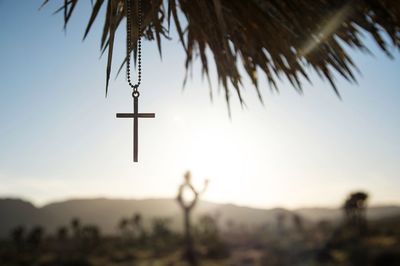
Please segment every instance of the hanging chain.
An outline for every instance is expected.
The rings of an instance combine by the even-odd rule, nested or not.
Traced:
[[[126,0],[127,14],[126,13],[127,19],[127,67],[126,69],[127,79],[130,86],[133,90],[136,95],[138,95],[138,87],[140,86],[141,82],[141,39],[142,23],[142,19],[141,0],[137,0],[138,4],[138,9],[137,13],[138,19],[138,29],[137,52],[138,74],[138,79],[137,83],[133,85],[131,81],[130,68],[130,52],[132,47],[131,40],[131,4],[132,0]]]

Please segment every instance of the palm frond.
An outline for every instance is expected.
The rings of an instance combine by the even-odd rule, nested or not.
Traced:
[[[391,58],[390,44],[400,50],[400,1],[395,0],[272,0],[141,0],[144,20],[143,36],[148,40],[157,41],[158,52],[162,55],[162,38],[168,38],[170,23],[174,24],[186,56],[185,66],[188,71],[195,58],[200,58],[203,73],[209,80],[209,61],[205,51],[210,50],[213,57],[218,77],[218,83],[223,86],[228,104],[231,90],[235,90],[238,98],[242,104],[242,75],[246,74],[253,84],[261,101],[262,99],[257,71],[264,73],[272,89],[278,90],[277,82],[282,76],[287,78],[298,92],[302,92],[302,79],[309,80],[309,66],[316,71],[321,78],[328,80],[337,95],[341,97],[334,78],[335,73],[351,82],[356,82],[354,71],[358,69],[344,48],[344,44],[356,50],[368,52],[362,32],[368,32],[383,51]],[[103,5],[107,6],[101,42],[102,51],[108,50],[108,58],[106,74],[106,93],[110,78],[115,30],[120,26],[125,14],[125,0],[95,0],[83,38],[88,34]],[[66,0],[57,12],[64,12],[64,23],[67,24],[79,0]],[[137,28],[133,28],[131,37],[134,42],[138,39]],[[136,5],[134,4],[132,19],[136,19]],[[132,51],[135,55],[137,47],[133,45]],[[244,74],[239,71],[240,65],[244,70]],[[45,0],[43,6],[50,1]]]

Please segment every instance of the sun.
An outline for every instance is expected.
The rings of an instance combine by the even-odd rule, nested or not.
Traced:
[[[186,156],[183,163],[193,174],[193,183],[198,187],[202,187],[204,180],[208,179],[210,183],[203,199],[221,202],[233,201],[239,201],[249,195],[243,195],[243,180],[249,172],[246,169],[246,164],[241,159],[241,152],[240,147],[231,132],[223,128],[213,127],[215,128],[206,128],[193,132],[191,137],[193,141],[186,143]]]

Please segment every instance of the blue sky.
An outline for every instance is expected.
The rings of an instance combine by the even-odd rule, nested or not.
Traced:
[[[199,65],[194,66],[193,77],[182,92],[184,72],[184,56],[177,38],[164,42],[161,61],[154,43],[144,42],[143,82],[141,87],[140,110],[144,112],[156,112],[157,118],[140,122],[140,164],[132,164],[132,123],[122,119],[115,119],[115,113],[131,111],[130,89],[126,84],[124,75],[111,81],[109,97],[104,98],[105,70],[106,57],[100,59],[100,38],[102,23],[98,21],[86,40],[82,42],[83,32],[87,22],[90,3],[82,0],[64,33],[62,15],[51,15],[57,6],[53,4],[38,12],[42,0],[26,1],[0,0],[0,151],[0,197],[23,197],[38,204],[74,197],[113,197],[136,198],[174,196],[185,171],[191,168],[196,183],[201,184],[204,178],[212,180],[204,199],[220,202],[228,202],[257,207],[337,206],[350,191],[362,189],[371,193],[371,204],[400,203],[399,187],[400,157],[400,104],[400,54],[392,48],[396,60],[390,60],[366,37],[374,56],[364,55],[358,52],[351,53],[360,69],[357,86],[336,77],[343,100],[337,98],[328,84],[313,76],[313,85],[304,84],[305,95],[298,95],[284,80],[280,85],[281,93],[271,93],[262,75],[261,87],[266,106],[261,105],[249,82],[245,81],[245,99],[248,107],[242,110],[237,100],[232,96],[233,119],[228,118],[223,93],[214,86],[215,98],[212,104],[209,99],[207,82],[201,82]],[[116,46],[115,66],[118,67],[125,51],[124,30],[120,29]]]

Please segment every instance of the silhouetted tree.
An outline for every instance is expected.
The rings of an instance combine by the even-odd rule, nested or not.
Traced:
[[[132,222],[135,227],[141,227],[142,225],[142,217],[140,213],[135,213],[132,218]]]
[[[123,218],[119,221],[118,228],[120,230],[122,237],[129,237],[130,234],[129,229],[129,222],[127,218]]]
[[[346,199],[343,205],[344,216],[345,220],[344,224],[339,226],[331,232],[329,239],[325,243],[324,248],[319,251],[318,258],[320,262],[330,262],[338,264],[340,260],[334,255],[338,252],[343,254],[342,259],[344,259],[340,265],[362,266],[369,265],[370,255],[364,241],[364,234],[366,227],[366,202],[368,198],[368,194],[364,192],[356,192],[349,195]]]
[[[82,234],[83,238],[88,239],[95,240],[97,241],[100,237],[100,232],[99,228],[95,225],[86,225],[82,227]]]
[[[285,228],[286,214],[282,212],[280,212],[276,215],[277,229],[278,233],[280,234],[284,234],[285,232]]]
[[[292,219],[293,219],[293,223],[294,227],[299,233],[303,233],[304,231],[304,226],[303,219],[300,215],[296,214],[293,214]]]
[[[145,236],[145,231],[143,226],[143,222],[142,215],[139,213],[135,213],[132,218],[131,221],[131,225],[133,230],[133,234],[136,239],[136,240],[143,241]]]
[[[44,234],[44,230],[43,227],[39,226],[35,226],[30,232],[27,237],[27,242],[32,248],[37,249],[40,245],[43,239]]]
[[[24,243],[25,233],[25,228],[22,226],[18,226],[11,230],[11,236],[12,240],[14,243],[18,248],[22,247],[23,243]]]
[[[161,218],[157,218],[152,221],[151,239],[152,241],[152,248],[154,252],[155,256],[160,256],[164,254],[162,253],[170,252],[173,247],[172,239],[173,235],[173,234],[169,227],[170,221],[169,219]]]
[[[135,213],[130,219],[126,218],[122,218],[119,223],[118,227],[121,233],[121,235],[131,243],[135,242],[143,245],[147,238],[147,235],[144,229],[143,224],[142,217],[140,213]]]
[[[68,237],[68,228],[64,226],[62,226],[57,229],[57,236],[58,240],[63,241],[67,239]]]
[[[74,233],[74,237],[77,238],[81,237],[80,236],[81,230],[81,223],[79,219],[80,218],[73,218],[71,221],[71,227]]]
[[[83,245],[87,251],[91,251],[99,242],[100,238],[101,235],[100,230],[96,225],[83,225],[81,229],[80,236],[83,243]]]
[[[184,256],[190,265],[198,265],[196,258],[191,231],[191,223],[190,219],[191,213],[198,201],[201,194],[205,192],[208,184],[208,180],[205,180],[204,186],[201,191],[196,190],[193,186],[191,178],[191,172],[187,171],[184,176],[184,181],[180,186],[178,190],[177,200],[179,204],[183,211],[184,217],[184,225],[185,243]],[[188,190],[194,197],[190,200],[184,199],[185,190]]]
[[[346,200],[343,206],[346,222],[348,225],[353,226],[361,231],[365,230],[366,226],[366,213],[368,194],[364,192],[357,192],[350,194],[348,198]]]
[[[196,233],[200,243],[204,246],[206,251],[205,255],[209,258],[218,259],[226,257],[228,254],[227,249],[220,237],[220,232],[218,226],[218,219],[210,215],[205,215],[199,218]]]
[[[132,222],[134,230],[134,234],[139,245],[143,245],[147,243],[148,237],[147,233],[143,225],[143,219],[141,214],[139,213],[135,213],[132,219]]]

